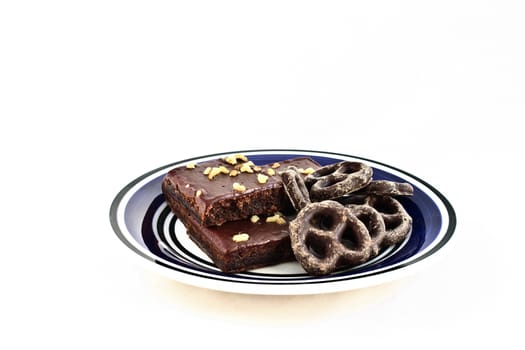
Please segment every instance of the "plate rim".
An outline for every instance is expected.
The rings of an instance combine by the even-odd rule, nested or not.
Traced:
[[[134,256],[138,254],[141,258],[142,265],[156,273],[160,273],[166,277],[180,282],[198,287],[228,292],[248,294],[281,295],[292,295],[319,294],[357,289],[389,282],[416,271],[423,267],[423,262],[429,262],[436,259],[444,249],[445,246],[450,246],[450,242],[454,234],[457,223],[456,213],[450,201],[438,190],[426,181],[404,170],[383,162],[360,156],[337,152],[303,149],[271,148],[263,149],[249,149],[226,152],[218,152],[184,159],[169,163],[151,170],[137,177],[120,189],[111,202],[109,213],[110,223],[115,234]],[[126,196],[135,193],[130,191],[143,181],[164,170],[182,164],[201,159],[223,156],[227,154],[244,153],[260,154],[271,153],[279,154],[283,152],[307,154],[331,157],[342,157],[351,158],[373,163],[401,173],[415,180],[423,185],[434,195],[438,198],[448,216],[447,226],[444,231],[442,239],[424,253],[408,262],[401,262],[386,271],[379,270],[360,277],[339,281],[326,281],[320,280],[315,283],[300,284],[263,283],[251,283],[225,280],[215,281],[210,285],[210,280],[197,275],[175,270],[162,261],[154,258],[139,249],[127,239],[120,224],[121,206]],[[443,218],[443,213],[439,213]],[[330,285],[329,289],[325,285]]]

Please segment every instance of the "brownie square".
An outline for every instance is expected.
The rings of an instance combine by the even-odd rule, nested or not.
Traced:
[[[168,202],[174,213],[182,222],[186,228],[189,236],[210,258],[221,271],[228,273],[241,272],[261,267],[273,265],[287,261],[292,261],[294,257],[291,247],[287,219],[284,223],[270,222],[265,222],[265,218],[261,217],[259,221],[254,223],[247,219],[227,222],[219,226],[205,227],[182,206],[172,198],[168,198]],[[236,240],[237,237],[245,238],[242,240]]]
[[[196,164],[195,167],[180,166],[169,171],[163,180],[162,187],[163,192],[171,203],[177,203],[181,210],[188,211],[197,222],[204,226],[211,226],[220,225],[226,222],[245,219],[255,214],[260,215],[272,215],[276,212],[286,210],[290,205],[278,173],[291,165],[305,169],[311,168],[316,169],[320,167],[318,163],[306,157],[282,161],[278,168],[273,164],[259,166],[242,161],[235,164],[230,164],[223,159],[216,159]],[[235,184],[242,186],[235,188]]]

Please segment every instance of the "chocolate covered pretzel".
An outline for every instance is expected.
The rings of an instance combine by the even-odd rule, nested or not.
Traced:
[[[363,188],[353,193],[356,194],[370,194],[386,196],[413,196],[414,190],[411,184],[402,182],[397,182],[385,180],[373,180]]]
[[[299,211],[311,202],[308,190],[301,175],[296,167],[292,166],[280,173],[281,179],[286,193],[295,210]]]
[[[353,212],[362,206],[368,206],[377,210],[383,219],[386,232],[384,239],[380,243],[380,247],[384,247],[402,242],[408,235],[412,227],[412,219],[399,201],[389,196],[380,196],[371,195],[367,196],[354,196],[351,198],[347,199],[347,207]]]
[[[390,196],[408,196],[413,194],[413,188],[410,184],[383,180],[372,180],[372,169],[363,163],[351,162],[339,162],[319,169],[303,179],[297,168],[291,167],[281,173],[282,181],[287,195],[298,213],[295,219],[289,224],[292,249],[297,260],[308,273],[314,275],[328,274],[342,267],[352,267],[360,264],[377,255],[385,247],[402,242],[411,231],[412,219],[399,202]],[[335,199],[345,204],[338,203]]]
[[[350,209],[335,201],[326,200],[308,204],[300,210],[295,219],[291,221],[289,225],[292,250],[297,260],[308,273],[314,275],[322,275],[330,273],[343,266],[350,267],[364,262],[369,258],[372,248],[372,240],[366,226],[352,213]]]
[[[319,201],[338,198],[347,195],[360,189],[369,184],[372,178],[373,171],[371,167],[363,163],[359,162],[342,161],[337,163],[324,166],[309,175],[305,178],[305,182],[310,191],[310,197],[315,201]]]

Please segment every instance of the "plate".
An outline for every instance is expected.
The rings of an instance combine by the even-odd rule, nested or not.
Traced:
[[[110,221],[116,235],[142,263],[156,272],[180,282],[200,287],[236,293],[289,295],[300,294],[313,294],[343,291],[371,286],[394,280],[417,270],[440,255],[453,236],[456,224],[455,212],[448,200],[435,188],[421,179],[402,170],[377,161],[356,156],[330,152],[299,150],[273,150],[247,150],[213,154],[178,161],[150,171],[129,183],[115,197],[110,208]],[[262,165],[296,157],[307,156],[324,165],[344,160],[364,162],[373,168],[374,178],[409,183],[414,187],[414,196],[399,199],[413,219],[412,231],[402,243],[384,249],[378,256],[364,264],[325,276],[311,276],[305,273],[297,262],[290,262],[242,273],[231,274],[223,273],[213,265],[211,261],[188,237],[184,226],[170,210],[161,191],[161,183],[164,176],[170,169],[191,162],[200,162],[221,157],[241,152],[256,164]]]

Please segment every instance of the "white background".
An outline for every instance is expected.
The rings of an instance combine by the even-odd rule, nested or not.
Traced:
[[[4,1],[0,2],[0,211],[1,215],[0,292],[1,349],[42,348],[60,349],[198,347],[262,348],[319,346],[353,348],[375,347],[432,348],[487,345],[502,348],[522,348],[523,289],[523,128],[517,124],[525,114],[525,11],[520,1],[158,1]],[[438,262],[409,277],[377,287],[325,295],[280,297],[245,295],[204,290],[166,279],[141,267],[115,236],[109,223],[109,206],[116,193],[127,183],[147,171],[181,159],[218,152],[261,148],[295,148],[339,152],[370,158],[404,169],[436,186],[452,203],[459,218],[455,238]]]

